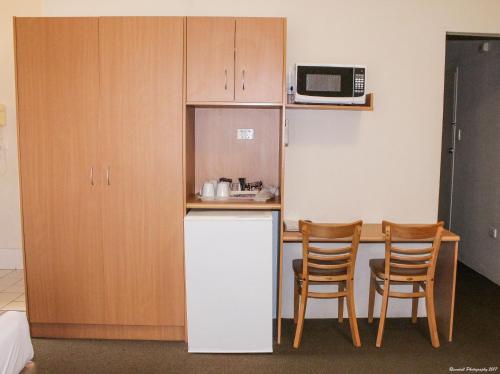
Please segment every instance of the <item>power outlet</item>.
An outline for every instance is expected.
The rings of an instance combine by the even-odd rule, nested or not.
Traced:
[[[493,227],[489,227],[489,236],[495,239],[497,239],[497,232],[498,234],[497,228]]]
[[[254,129],[237,129],[237,140],[250,140],[254,139]]]

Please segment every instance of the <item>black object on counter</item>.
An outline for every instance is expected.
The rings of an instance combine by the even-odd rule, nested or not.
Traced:
[[[246,188],[244,189],[251,191],[259,191],[262,189],[263,185],[262,181],[258,181],[254,182],[250,182],[246,184]]]
[[[242,191],[244,191],[246,187],[246,178],[241,177],[239,178],[238,179],[240,184],[241,190]]]

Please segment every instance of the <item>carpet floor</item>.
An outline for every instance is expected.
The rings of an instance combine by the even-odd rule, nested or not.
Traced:
[[[297,351],[291,347],[294,333],[294,323],[285,319],[282,344],[275,346],[274,354],[240,354],[236,355],[210,354],[187,354],[186,344],[177,342],[33,339],[37,373],[90,373],[249,373],[263,374],[270,373],[420,373],[474,372],[483,368],[488,372],[499,372],[494,368],[500,366],[500,287],[461,264],[458,271],[454,333],[453,343],[442,342],[441,348],[435,350],[430,343],[426,318],[420,319],[416,325],[411,324],[410,319],[387,319],[382,349],[375,347],[377,324],[369,325],[366,319],[358,319],[363,346],[357,349],[352,346],[347,318],[342,325],[335,320],[306,320],[305,328],[301,346]]]

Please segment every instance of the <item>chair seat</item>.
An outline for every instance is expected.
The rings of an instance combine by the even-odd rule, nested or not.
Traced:
[[[321,269],[309,267],[309,275],[324,276],[334,276],[343,275],[347,274],[347,268],[331,269]],[[295,274],[301,274],[303,270],[303,259],[294,259],[292,262],[292,267]],[[331,262],[325,262],[323,263],[331,265],[335,263]],[[322,264],[322,263],[318,261],[318,264]]]
[[[391,275],[404,276],[425,276],[427,273],[427,269],[415,269],[399,268],[391,267]],[[370,259],[369,262],[369,266],[373,273],[379,278],[384,279],[385,269],[385,259]]]

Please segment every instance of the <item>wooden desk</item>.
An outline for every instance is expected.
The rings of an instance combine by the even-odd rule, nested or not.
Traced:
[[[438,331],[442,338],[448,341],[452,342],[455,293],[456,277],[459,236],[447,230],[444,230],[440,249],[436,266],[435,281],[435,302],[436,316]],[[360,241],[360,243],[385,243],[384,237],[381,224],[363,224]],[[297,243],[302,242],[302,236],[300,232],[283,231],[283,245],[281,246],[280,261],[280,269],[282,269],[283,253],[284,244],[289,243]],[[282,270],[279,276],[278,299],[278,344],[281,340],[282,294]],[[336,242],[341,243],[346,240],[334,240],[316,239],[312,238],[311,241],[316,242]],[[401,240],[400,242],[419,242],[413,241]],[[380,258],[384,258],[385,252],[381,253]],[[371,270],[366,269],[367,272]]]
[[[361,235],[360,242],[365,243],[385,243],[384,235],[382,231],[382,224],[363,224],[362,229]],[[302,236],[300,232],[294,231],[284,231],[283,240],[285,242],[302,242]],[[459,236],[447,230],[443,230],[442,242],[456,242],[460,240]],[[346,242],[341,240],[330,240],[320,239],[319,241],[323,242]],[[416,242],[414,241],[405,241],[408,242]],[[318,241],[313,239],[312,241]],[[405,242],[403,239],[401,242]]]

